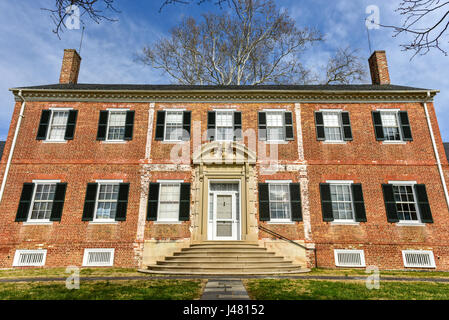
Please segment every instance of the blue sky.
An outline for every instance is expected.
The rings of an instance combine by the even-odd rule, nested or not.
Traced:
[[[167,34],[170,28],[176,25],[187,15],[198,17],[205,12],[219,9],[212,5],[179,5],[166,7],[159,13],[162,0],[117,0],[116,7],[122,12],[115,15],[120,21],[112,23],[106,21],[98,25],[87,20],[81,55],[83,59],[79,79],[79,83],[140,83],[157,84],[170,83],[170,79],[160,72],[136,63],[133,56],[146,44],[150,44]],[[24,0],[18,1],[0,0],[0,88],[0,140],[6,140],[14,104],[13,96],[7,89],[14,87],[58,83],[64,48],[79,48],[81,30],[68,30],[63,33],[60,40],[52,31],[53,25],[48,13],[40,9],[52,4],[55,0]],[[370,55],[364,21],[366,16],[365,10],[368,5],[377,5],[380,9],[381,24],[400,24],[400,17],[393,11],[401,0],[275,0],[279,7],[285,8],[296,21],[298,26],[309,26],[317,28],[326,35],[327,42],[315,47],[304,55],[304,64],[317,69],[325,64],[327,59],[337,48],[348,46],[358,49],[366,61]],[[449,58],[438,52],[432,52],[422,57],[417,57],[410,62],[411,53],[402,52],[399,46],[405,38],[392,38],[392,31],[388,29],[370,30],[373,50],[386,50],[392,83],[440,90],[435,103],[440,128],[444,141],[449,141]]]

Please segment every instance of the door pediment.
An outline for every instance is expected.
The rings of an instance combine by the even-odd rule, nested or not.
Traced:
[[[224,142],[220,141],[214,141],[209,143],[203,144],[193,155],[193,164],[243,164],[247,163],[251,164],[255,164],[257,158],[255,152],[249,149],[243,144],[232,141],[228,141]]]

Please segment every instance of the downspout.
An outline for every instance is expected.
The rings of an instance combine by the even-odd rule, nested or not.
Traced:
[[[11,148],[9,154],[6,167],[1,186],[0,191],[0,204],[2,200],[5,188],[8,175],[16,143],[21,124],[22,120],[24,116],[24,111],[26,103],[25,99],[22,95],[22,90],[18,91],[18,96],[22,99],[22,103],[18,120],[15,131]]]
[[[442,168],[440,159],[434,135],[433,130],[430,119],[427,106],[427,102],[430,98],[430,93],[428,90],[427,95],[427,96],[423,103],[424,108],[428,126],[429,128],[432,142],[433,148],[437,162],[437,164],[440,176],[443,186],[446,202],[449,209],[449,196],[443,170]]]

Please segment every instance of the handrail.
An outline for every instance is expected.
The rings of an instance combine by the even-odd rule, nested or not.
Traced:
[[[302,248],[306,250],[316,250],[313,248],[308,248],[298,243],[293,241],[294,240],[289,239],[284,236],[277,233],[264,227],[259,225],[258,228],[263,231],[278,238],[282,240],[287,241]]]
[[[264,227],[259,225],[258,228],[263,231],[282,240],[289,242],[306,250],[313,250],[314,252],[315,263],[315,267],[318,268],[318,263],[316,251],[316,248],[308,248],[300,244],[293,241],[294,240],[289,239],[284,236],[277,233]]]

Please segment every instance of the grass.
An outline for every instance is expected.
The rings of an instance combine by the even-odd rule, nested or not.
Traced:
[[[390,277],[394,277],[427,278],[449,278],[449,272],[437,271],[410,270],[408,271],[394,270],[380,270],[380,276]],[[358,276],[367,276],[366,269],[365,268],[357,269],[329,269],[313,268],[311,272],[300,274],[307,276],[343,276],[347,277]]]
[[[380,290],[370,290],[366,288],[364,281],[331,281],[315,280],[263,279],[261,280],[243,280],[250,298],[257,300],[386,300],[445,300],[449,299],[449,284],[440,283],[406,282],[380,282]]]
[[[16,278],[53,277],[51,278],[58,277],[65,278],[70,274],[65,272],[67,268],[24,268],[22,269],[12,269],[0,270],[0,279],[11,278]],[[119,276],[142,276],[142,274],[137,272],[137,270],[132,268],[80,268],[80,276],[82,277]]]
[[[0,284],[0,300],[188,300],[199,299],[204,285],[204,281],[198,280],[153,280],[111,281],[81,281],[80,285],[80,289],[68,290],[65,285],[65,282],[36,282],[4,283]]]

